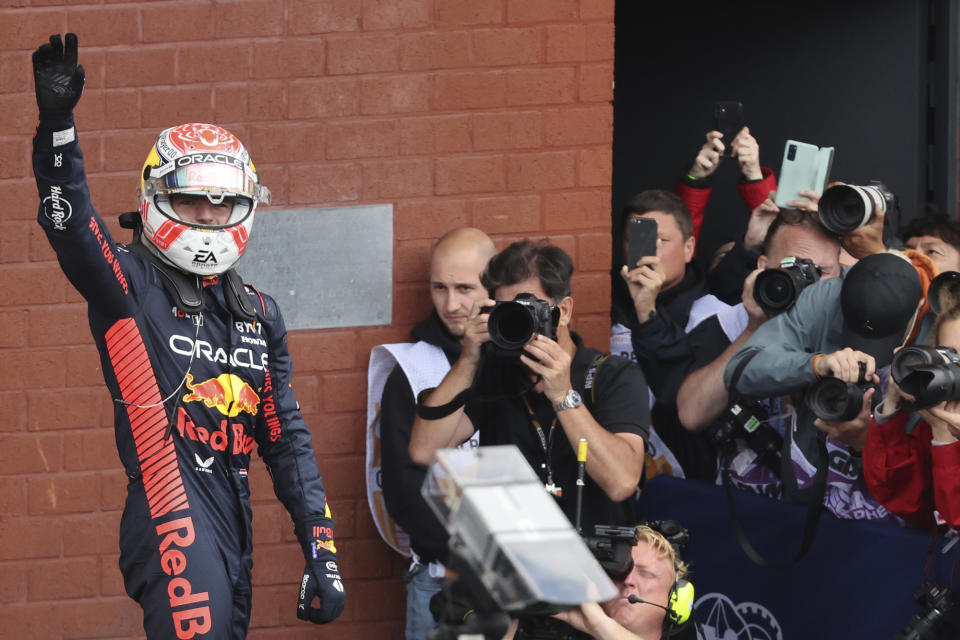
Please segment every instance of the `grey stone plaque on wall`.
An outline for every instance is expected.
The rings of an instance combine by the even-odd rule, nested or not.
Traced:
[[[236,269],[245,280],[277,300],[289,330],[392,324],[393,208],[390,204],[346,207],[278,210],[263,210],[257,214],[250,242]]]

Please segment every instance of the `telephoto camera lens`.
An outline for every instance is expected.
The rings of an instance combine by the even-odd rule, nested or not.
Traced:
[[[894,355],[891,365],[891,375],[898,385],[915,369],[950,362],[937,347],[919,345],[921,346],[905,346]]]
[[[498,347],[505,350],[519,350],[530,340],[535,332],[535,319],[526,306],[510,301],[498,305],[491,311],[488,324],[491,341]]]
[[[954,364],[940,364],[926,367],[919,367],[910,372],[899,384],[902,390],[916,399],[915,408],[929,408],[942,402],[960,399],[960,368]]]
[[[902,349],[895,354],[891,367],[891,375],[903,391],[915,398],[914,408],[928,408],[945,401],[960,399],[960,354],[948,347],[910,346]]]
[[[931,309],[934,314],[939,314],[944,306],[953,302],[960,301],[960,274],[956,271],[944,271],[935,277],[930,283],[927,296]]]
[[[872,218],[875,206],[885,213],[894,201],[894,196],[881,182],[872,181],[865,186],[849,185],[836,185],[827,189],[820,198],[818,207],[820,220],[827,229],[836,234],[845,234],[867,224]]]
[[[488,326],[491,342],[498,349],[509,354],[519,354],[536,332],[556,341],[560,312],[558,307],[527,293],[520,293],[511,301],[496,302],[489,314]]]
[[[758,274],[754,288],[754,298],[768,316],[772,316],[788,309],[796,299],[798,292],[791,274],[777,269],[767,269]]]
[[[782,259],[779,268],[773,269],[766,269],[758,274],[754,284],[754,299],[770,318],[791,308],[805,287],[819,280],[821,273],[820,269],[810,259],[798,259],[794,257]]]
[[[864,384],[852,384],[835,377],[825,377],[814,384],[809,388],[806,398],[806,404],[817,417],[823,420],[836,421],[848,421],[856,417],[861,411],[864,392],[872,385]]]

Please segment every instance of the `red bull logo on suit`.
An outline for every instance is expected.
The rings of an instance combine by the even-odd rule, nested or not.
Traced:
[[[253,415],[257,415],[260,398],[250,385],[234,374],[227,373],[195,384],[193,375],[188,373],[186,377],[186,386],[190,393],[186,394],[182,399],[184,403],[191,402],[202,402],[206,407],[215,408],[222,414],[228,417],[234,417],[243,411]]]

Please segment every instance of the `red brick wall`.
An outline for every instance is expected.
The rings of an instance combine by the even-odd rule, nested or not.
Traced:
[[[288,518],[273,495],[262,465],[255,463],[255,586],[251,638],[401,638],[404,594],[399,576],[404,563],[378,539],[366,505],[363,478],[365,367],[372,345],[401,340],[430,307],[425,283],[428,247],[445,230],[470,223],[491,233],[500,245],[521,237],[550,237],[573,256],[577,265],[575,326],[597,347],[607,344],[614,0],[275,0],[127,2],[0,0],[0,360],[0,636],[13,638],[130,637],[140,635],[140,610],[124,595],[117,565],[117,533],[125,487],[113,444],[112,411],[86,324],[84,304],[62,275],[35,221],[37,197],[30,171],[30,139],[36,116],[28,54],[52,32],[78,32],[88,85],[76,115],[94,202],[108,220],[135,205],[136,174],[153,139],[162,127],[190,120],[219,122],[245,140],[279,207],[393,203],[395,207],[395,290],[393,326],[298,332],[290,340],[296,368],[295,387],[314,438],[334,514],[350,603],[338,623],[325,629],[294,620],[295,589],[303,565]]]

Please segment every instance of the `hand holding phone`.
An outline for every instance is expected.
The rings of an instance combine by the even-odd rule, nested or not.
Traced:
[[[723,156],[730,157],[732,153],[733,147],[732,142],[744,125],[743,107],[741,102],[737,101],[717,101],[714,105],[714,110],[715,130],[723,134],[722,141],[725,147]]]
[[[628,270],[635,269],[639,260],[646,256],[655,256],[657,252],[658,224],[654,218],[632,217],[629,223],[629,238],[627,264]]]
[[[775,200],[776,205],[782,208],[789,206],[790,202],[806,197],[800,192],[807,190],[820,194],[824,191],[830,173],[834,152],[834,147],[820,148],[814,145],[787,139],[778,184],[778,188]]]
[[[688,177],[695,179],[703,179],[708,177],[714,173],[719,165],[724,148],[724,144],[720,139],[722,135],[716,131],[711,131],[706,134],[706,140],[697,155],[693,163],[688,171]]]
[[[751,133],[748,127],[744,127],[737,134],[734,139],[729,142],[731,149],[731,153],[736,157],[741,169],[741,173],[746,180],[753,181],[758,181],[763,179],[759,156],[759,145],[757,141]]]

